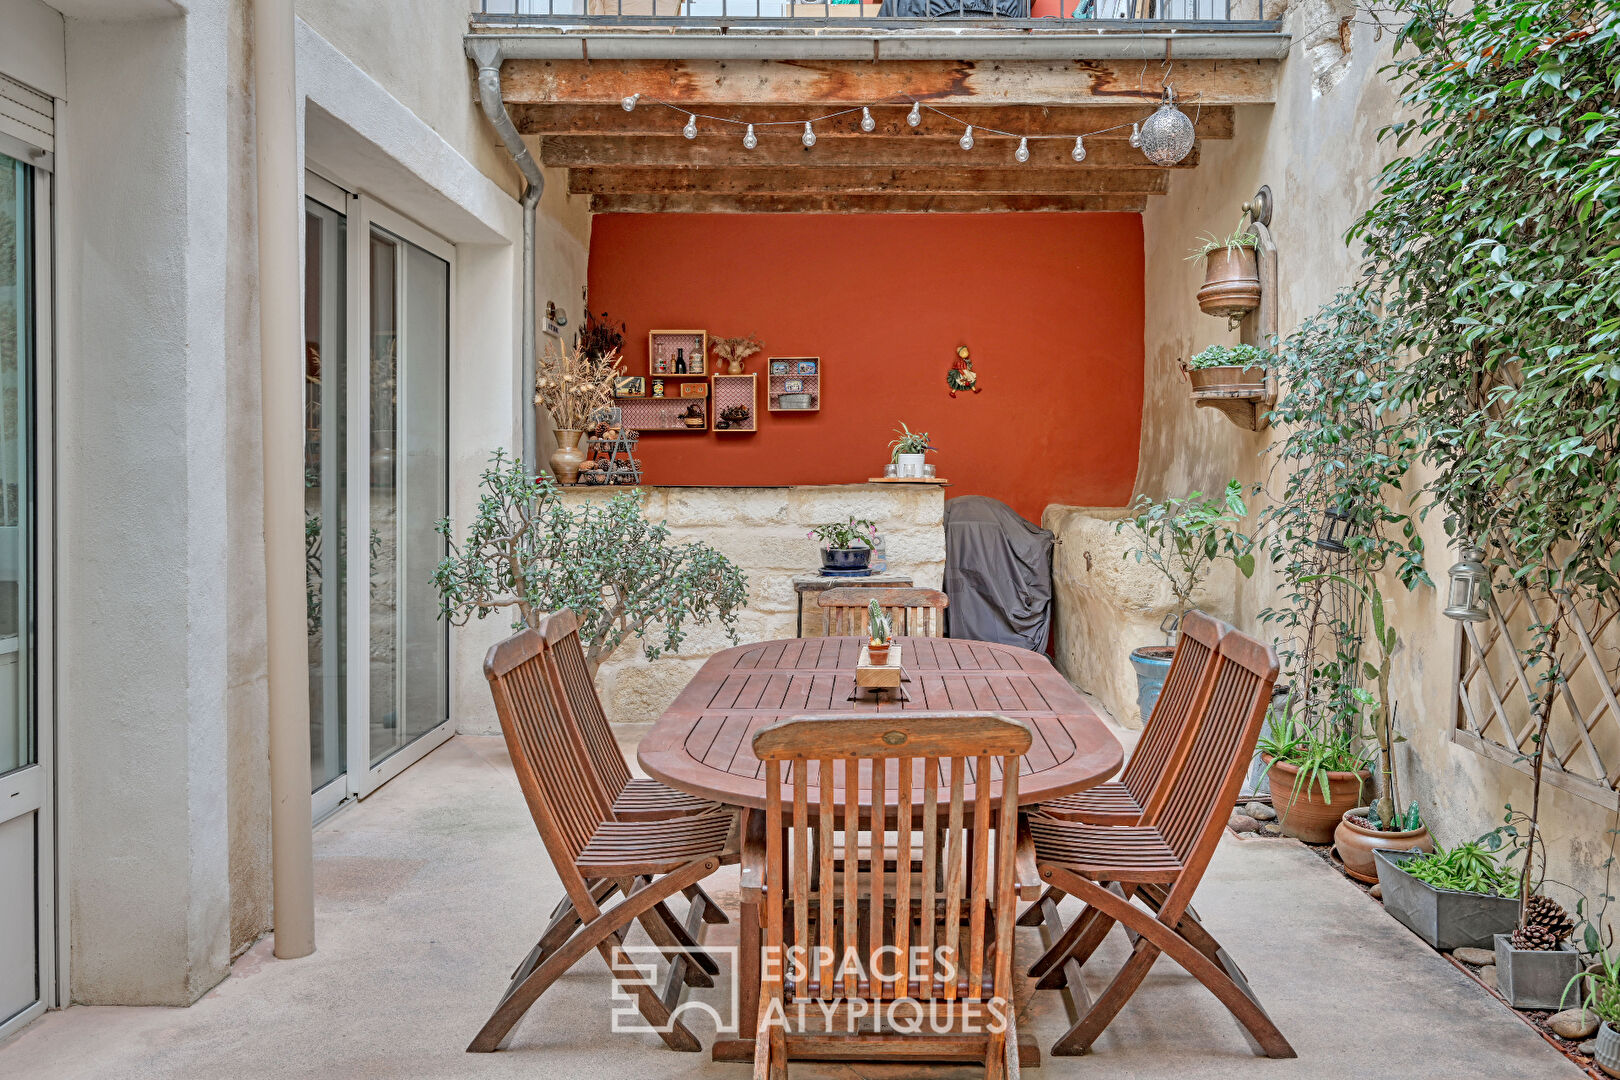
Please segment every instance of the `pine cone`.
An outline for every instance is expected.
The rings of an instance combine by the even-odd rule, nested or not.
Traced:
[[[1547,896],[1537,894],[1531,896],[1527,901],[1524,921],[1512,936],[1512,947],[1522,950],[1552,951],[1558,948],[1560,944],[1573,931],[1573,921],[1563,907]]]

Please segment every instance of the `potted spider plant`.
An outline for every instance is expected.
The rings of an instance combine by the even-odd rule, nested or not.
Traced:
[[[874,522],[867,519],[857,519],[852,515],[845,521],[835,521],[812,526],[806,538],[820,540],[824,573],[845,574],[857,576],[868,570],[871,554],[877,543],[877,530]]]
[[[928,434],[924,432],[911,432],[903,422],[901,428],[896,429],[897,439],[890,442],[891,461],[896,467],[896,474],[901,477],[921,479],[924,475],[924,468],[926,453],[938,450],[930,444]]]
[[[1278,824],[1284,834],[1312,844],[1332,843],[1336,827],[1347,809],[1363,807],[1362,793],[1371,775],[1367,753],[1354,745],[1354,725],[1327,723],[1320,728],[1298,721],[1289,706],[1273,713],[1256,748],[1265,764]]]
[[[1205,260],[1205,281],[1196,296],[1201,310],[1207,314],[1224,317],[1234,321],[1259,307],[1260,285],[1257,254],[1258,235],[1242,227],[1224,238],[1211,235],[1201,238],[1201,244],[1190,253],[1188,261]]]
[[[1496,934],[1510,932],[1518,922],[1518,876],[1498,861],[1494,849],[1488,846],[1494,834],[1431,853],[1375,850],[1374,855],[1384,907],[1390,914],[1438,951],[1450,951],[1463,946],[1489,949]]]
[[[1593,1053],[1593,1060],[1606,1075],[1620,1078],[1620,954],[1613,949],[1611,940],[1610,948],[1597,950],[1595,963],[1586,971],[1579,973],[1569,980],[1559,1007],[1570,1001],[1579,1006],[1583,989],[1585,998],[1584,1009],[1595,1016],[1600,1022]]]
[[[868,655],[870,663],[875,666],[887,665],[892,639],[892,625],[889,618],[877,601],[873,600],[869,605],[868,644]]]

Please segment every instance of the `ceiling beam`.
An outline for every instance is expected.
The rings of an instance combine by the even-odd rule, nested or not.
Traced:
[[[1061,107],[957,105],[948,111],[976,127],[1019,132],[1028,135],[1073,135],[1096,131],[1095,140],[1128,139],[1131,124],[1151,112],[1149,105]],[[513,106],[510,111],[520,132],[530,135],[570,135],[665,136],[677,134],[686,119],[680,112],[648,102],[627,113],[618,105],[551,104]],[[818,138],[875,137],[937,138],[960,136],[961,124],[924,109],[920,126],[913,128],[905,121],[908,103],[873,109],[874,131],[861,132],[858,111],[815,124]],[[728,103],[706,105],[705,113],[755,124],[759,139],[798,138],[802,130],[796,125],[815,112],[811,106],[749,106]],[[1197,136],[1207,139],[1229,139],[1233,136],[1234,110],[1227,105],[1191,109]]]
[[[998,169],[812,167],[785,169],[592,169],[574,169],[569,171],[569,192],[575,194],[707,193],[737,195],[796,193],[832,195],[1037,193],[1086,194],[1154,194],[1166,191],[1168,174],[1162,171],[1035,168],[1015,165]]]
[[[743,148],[740,135],[733,131],[728,137],[702,136],[696,139],[625,136],[551,136],[544,139],[540,149],[541,163],[549,167],[568,168],[604,167],[695,167],[764,168],[833,166],[894,167],[932,167],[968,170],[1011,166],[1016,140],[987,136],[977,140],[974,150],[962,151],[956,138],[820,140],[808,149],[796,140],[762,139],[753,151]],[[1030,166],[1064,167],[1069,169],[1112,168],[1164,171],[1126,142],[1112,140],[1088,143],[1085,163],[1077,165],[1070,156],[1074,144],[1066,139],[1040,139],[1029,142]],[[1197,144],[1175,168],[1194,168],[1200,158]]]
[[[1094,211],[1140,212],[1146,207],[1147,195],[1128,194],[1082,195],[1066,194],[889,194],[860,196],[794,194],[742,196],[707,193],[658,194],[612,194],[591,196],[591,210],[596,213],[965,213],[996,212],[1071,212]]]
[[[794,61],[719,60],[508,60],[503,69],[503,97],[511,104],[616,104],[632,93],[698,108],[713,103],[843,106],[921,100],[943,107],[966,103],[1016,105],[1153,104],[1161,99],[1161,73],[1140,61],[1101,60],[895,61],[814,60]],[[1170,79],[1183,103],[1201,106],[1274,102],[1277,60],[1176,60]]]

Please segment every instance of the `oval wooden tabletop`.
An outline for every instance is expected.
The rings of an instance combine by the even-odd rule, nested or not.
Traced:
[[[1019,803],[1026,806],[1089,788],[1111,777],[1122,765],[1123,749],[1094,710],[1042,654],[1010,646],[965,640],[899,637],[910,702],[850,701],[860,637],[784,639],[734,647],[712,655],[641,742],[637,759],[647,774],[681,791],[738,806],[765,807],[763,767],[750,750],[754,732],[780,719],[801,714],[840,712],[970,711],[996,714],[1024,722],[1034,737],[1020,772]],[[999,800],[999,763],[993,781],[992,799]]]

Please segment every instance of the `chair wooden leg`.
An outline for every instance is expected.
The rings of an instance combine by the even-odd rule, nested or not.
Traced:
[[[722,925],[730,923],[729,917],[719,905],[698,885],[692,885],[683,890],[683,894],[691,904],[703,904],[702,915],[703,922],[713,925]]]
[[[712,858],[689,864],[649,884],[633,889],[619,904],[596,915],[572,933],[568,939],[532,971],[511,983],[483,1028],[468,1047],[469,1052],[494,1052],[531,1006],[554,981],[593,948],[601,952],[612,970],[618,973],[618,949],[623,931],[630,923],[675,892],[718,869],[719,859]],[[636,998],[642,1015],[654,1026],[672,1049],[697,1051],[701,1047],[695,1036],[677,1020],[673,1020],[651,988],[643,985],[639,979],[626,977],[623,982]]]
[[[1064,894],[1048,885],[1037,900],[1031,903],[1020,915],[1016,924],[1021,927],[1039,927],[1044,922],[1043,905],[1048,899],[1054,902],[1061,902]]]
[[[1092,906],[1086,906],[1071,922],[1060,937],[1029,969],[1029,977],[1039,979],[1036,989],[1057,989],[1064,986],[1063,965],[1070,960],[1083,964],[1107,936],[1116,922]]]
[[[992,1033],[987,1036],[985,1067],[985,1080],[1019,1080],[1021,1074],[1018,1056],[1018,1041],[1015,1003],[1007,1001],[1008,1013],[1005,1026],[1001,1032]]]
[[[767,1024],[771,1003],[781,1001],[781,991],[777,987],[760,994],[759,1005],[751,1025],[755,1033],[755,1045],[753,1067],[753,1080],[787,1080],[786,1031],[780,1022]]]
[[[547,928],[540,939],[523,961],[512,973],[511,980],[516,981],[524,977],[543,961],[546,955],[561,945],[582,921],[570,898],[565,895],[554,910]],[[592,900],[599,904],[618,887],[613,882],[600,882],[591,887]]]
[[[1295,1058],[1294,1050],[1259,1003],[1246,983],[1233,978],[1225,963],[1214,961],[1177,931],[1123,897],[1060,866],[1042,864],[1040,872],[1059,887],[1100,910],[1140,935],[1130,960],[1104,994],[1074,1028],[1053,1046],[1053,1054],[1080,1053],[1087,1049],[1130,996],[1160,951],[1170,957],[1208,988],[1234,1016],[1266,1057]]]

